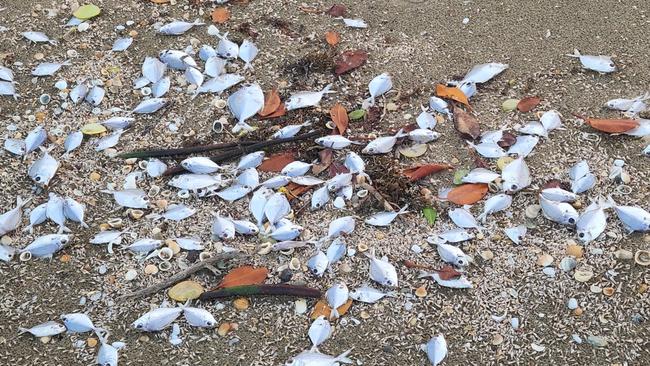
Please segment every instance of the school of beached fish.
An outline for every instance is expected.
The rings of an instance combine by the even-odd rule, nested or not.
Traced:
[[[178,197],[202,199],[215,196],[227,202],[248,200],[249,212],[213,212],[214,219],[208,224],[213,238],[227,243],[237,235],[263,235],[274,240],[273,251],[305,247],[313,253],[307,263],[312,276],[321,277],[327,271],[336,272],[336,262],[357,252],[346,244],[353,238],[356,224],[389,227],[399,216],[409,214],[408,206],[375,213],[365,218],[345,216],[334,219],[320,238],[301,238],[304,228],[293,220],[291,203],[280,189],[290,183],[315,187],[311,196],[311,210],[324,209],[331,200],[334,208],[344,209],[354,195],[364,197],[368,192],[357,187],[359,182],[371,182],[363,155],[389,154],[401,140],[419,144],[433,143],[442,136],[435,131],[437,114],[450,119],[453,115],[450,102],[433,95],[416,119],[417,128],[408,132],[404,130],[363,143],[338,135],[319,137],[314,143],[337,151],[363,144],[360,154],[348,150],[342,163],[348,171],[325,180],[310,174],[314,163],[295,161],[285,166],[279,174],[261,182],[257,169],[265,159],[264,150],[247,154],[234,164],[219,165],[206,156],[191,156],[179,163],[187,171],[166,180],[168,185],[178,190]],[[492,216],[511,207],[514,196],[531,185],[534,178],[525,160],[540,142],[552,138],[553,131],[564,128],[559,111],[549,110],[540,115],[539,119],[515,127],[517,141],[506,150],[499,145],[506,128],[483,133],[478,141],[466,141],[469,146],[486,159],[514,158],[499,172],[477,167],[462,177],[462,182],[494,185],[499,190],[482,202],[482,207],[455,207],[446,213],[457,228],[433,233],[425,240],[437,249],[440,259],[458,269],[463,275],[445,280],[436,272],[420,274],[432,279],[441,286],[459,289],[472,288],[470,265],[473,259],[463,251],[462,244],[474,238]],[[100,122],[110,132],[88,142],[98,152],[117,146],[121,137],[137,122],[137,114],[154,114],[170,104],[166,96],[177,73],[182,73],[187,81],[195,87],[192,99],[205,93],[222,94],[246,80],[244,75],[226,73],[226,64],[240,60],[244,62],[243,70],[251,72],[259,49],[248,39],[237,45],[212,25],[207,29],[217,44],[181,50],[166,49],[143,60],[140,76],[133,81],[133,86],[145,97],[129,111]],[[646,208],[616,203],[612,197],[595,197],[590,205],[580,213],[570,204],[597,184],[597,175],[591,172],[586,161],[580,161],[567,172],[571,182],[570,191],[556,186],[539,191],[540,210],[548,220],[574,228],[578,240],[586,245],[604,233],[612,211],[629,232],[650,232],[650,214]],[[74,231],[88,228],[84,205],[71,198],[50,192],[46,201],[17,197],[15,207],[0,215],[0,235],[11,234],[23,226],[23,231],[32,234],[35,227],[49,220],[59,228],[56,232],[36,237],[22,249],[0,245],[0,260],[11,261],[17,252],[21,260],[51,257],[74,241]],[[309,365],[330,366],[353,362],[349,357],[352,349],[334,357],[320,352],[317,348],[330,337],[333,321],[340,317],[338,309],[349,300],[372,303],[396,296],[400,281],[395,267],[389,258],[375,253],[381,249],[372,248],[366,255],[369,262],[369,279],[376,284],[351,287],[339,281],[325,291],[325,299],[332,309],[330,318],[320,317],[313,321],[307,335],[314,346],[293,357],[286,365]],[[86,140],[82,131],[72,131],[65,139],[62,153],[53,145],[47,146],[47,131],[43,125],[27,132],[25,139],[6,138],[3,148],[26,163],[26,172],[37,188],[46,189],[61,167],[60,159],[71,159]],[[177,319],[182,315],[189,326],[212,328],[218,323],[208,311],[188,304],[153,309],[134,321],[131,328],[145,332],[156,332],[172,327],[170,342],[176,346],[182,343]],[[108,331],[96,326],[85,313],[61,315],[61,323],[52,321],[19,330],[37,337],[52,336],[66,332],[95,332],[102,342],[96,361],[101,365],[118,365],[118,349],[125,347],[123,342],[107,343]],[[159,178],[168,169],[167,164],[159,159],[147,159],[138,171],[129,173],[122,187],[108,186],[103,192],[111,196],[118,206],[134,210],[145,210],[151,206],[147,192],[137,185],[144,177]],[[127,229],[99,231],[89,242],[93,245],[105,245],[111,254],[115,244],[143,260],[158,257],[163,260],[170,257],[161,240],[150,238],[131,238]],[[255,115],[264,107],[264,93],[257,83],[242,85],[227,97],[227,106],[234,120],[233,133],[255,130]],[[450,81],[470,99],[479,87],[506,70],[509,65],[498,63],[476,65],[460,80]],[[73,104],[88,103],[94,107],[102,104],[105,92],[101,85],[88,78],[73,85],[66,96]],[[336,91],[332,83],[316,91],[297,91],[285,101],[286,111],[317,106],[325,96]],[[646,110],[650,92],[628,99],[612,99],[604,105],[632,118]],[[368,98],[361,101],[364,108],[374,106],[393,86],[392,76],[383,72],[368,82]],[[584,68],[601,73],[616,72],[616,66],[609,57],[582,55],[577,50],[569,56],[578,58]],[[195,214],[198,210],[184,203],[170,204],[163,213],[146,215],[147,219],[181,221]],[[438,365],[447,356],[447,343],[443,335],[436,335],[424,347],[431,364]],[[164,36],[177,36],[205,24],[199,20],[193,22],[175,21],[157,26],[156,32]],[[18,99],[20,87],[15,84],[13,70],[0,65],[0,94]],[[53,76],[70,61],[40,63],[30,74],[41,78]],[[291,137],[310,127],[311,122],[282,127],[270,137],[276,139]],[[183,250],[203,250],[202,240],[189,236],[175,239]],[[504,228],[505,234],[517,245],[526,237],[526,225]],[[26,31],[21,35],[30,42],[58,44],[42,32]],[[131,37],[115,39],[113,52],[123,52],[134,42]],[[617,161],[610,174],[611,179],[624,179],[623,161]],[[650,132],[650,121],[639,119],[640,127],[633,136],[647,136]],[[368,25],[361,19],[342,19],[350,27],[364,28]],[[61,78],[54,86],[60,90],[67,89],[68,81]],[[444,201],[449,190],[441,189],[439,198]],[[26,216],[22,212],[28,204],[34,204]],[[650,154],[650,145],[643,153]],[[236,250],[225,245],[224,250]]]

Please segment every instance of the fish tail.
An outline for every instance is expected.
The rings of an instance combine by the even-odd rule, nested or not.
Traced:
[[[393,297],[393,298],[397,297],[398,294],[397,291],[388,291],[390,292],[386,292],[385,295],[389,297]]]
[[[485,223],[487,215],[487,212],[484,212],[480,214],[477,218],[481,223]]]
[[[22,229],[23,232],[29,232],[31,235],[33,232],[33,227],[31,224]]]
[[[364,100],[362,104],[362,109],[363,109],[367,110],[369,107],[373,107],[375,104],[375,98],[372,96],[370,96],[370,97]]]
[[[608,195],[607,198],[607,202],[608,208],[616,208],[618,206],[611,195]]]
[[[245,70],[249,70],[249,68],[252,72],[254,69],[251,63],[250,62],[246,62],[243,69]]]
[[[81,223],[80,221],[81,226],[86,229],[89,229],[89,225],[86,223],[82,221]]]
[[[350,364],[354,361],[349,358],[347,356],[351,353],[352,349],[349,349],[336,357],[335,360],[336,361],[343,363]]]
[[[23,333],[28,333],[29,331],[29,329],[23,327],[19,327],[18,330],[18,335],[25,334]]]
[[[331,90],[333,84],[329,83],[331,84],[326,85],[321,91],[322,94],[333,93],[335,93],[336,92]]]
[[[407,134],[409,133],[405,133],[403,128],[400,128],[400,131],[399,129],[395,136],[397,138],[401,138],[409,135]]]
[[[330,319],[337,319],[341,316],[336,308],[332,308],[331,311],[330,315]]]
[[[407,212],[408,204],[405,204],[397,213],[398,215],[401,214],[405,214],[410,212],[408,210]]]
[[[579,58],[581,55],[581,53],[577,50],[579,49],[574,49],[574,53],[572,54],[566,54],[566,56]]]

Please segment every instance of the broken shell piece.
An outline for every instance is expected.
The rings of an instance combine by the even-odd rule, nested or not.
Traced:
[[[160,271],[166,272],[167,271],[171,270],[172,265],[171,264],[169,261],[164,261],[160,263],[159,263],[158,267]]]
[[[360,252],[364,252],[368,250],[368,246],[367,245],[363,243],[359,243],[357,246],[357,250]]]
[[[112,228],[118,228],[118,229],[123,227],[123,220],[120,218],[112,218],[107,221],[108,225]]]
[[[147,96],[151,95],[152,91],[150,87],[144,87],[140,89],[141,93],[143,96]]]
[[[161,189],[160,188],[160,187],[156,185],[152,185],[147,193],[148,197],[152,198],[159,194]]]
[[[178,254],[179,253],[181,249],[177,242],[171,239],[167,239],[166,241],[165,239],[165,243],[169,249],[171,249],[174,255]]]
[[[144,214],[145,213],[141,210],[135,209],[136,210],[131,210],[129,213],[130,217],[136,220],[141,219]]]
[[[224,109],[227,105],[227,101],[222,99],[218,99],[214,101],[214,106],[219,109]]]
[[[586,282],[590,280],[593,276],[593,272],[586,270],[579,270],[574,273],[574,279],[579,282]]]
[[[260,245],[260,248],[257,253],[261,255],[264,255],[270,253],[272,245],[270,242],[265,242]]]
[[[540,255],[537,260],[537,265],[545,267],[551,265],[554,259],[553,258],[551,255],[545,253],[541,255]]]
[[[650,251],[646,250],[638,250],[635,254],[634,258],[636,263],[643,266],[647,266],[650,265]]]
[[[564,272],[568,272],[572,270],[576,267],[577,263],[576,259],[572,257],[564,257],[560,262],[559,266]]]
[[[326,127],[331,130],[335,129],[336,128],[336,124],[332,121],[328,121],[326,124]]]
[[[161,260],[166,261],[170,260],[173,257],[174,253],[172,249],[168,247],[165,247],[158,250],[158,256]]]
[[[144,160],[140,160],[138,163],[138,167],[143,170],[146,170],[148,165],[148,161]]]
[[[299,259],[294,257],[294,258],[291,259],[289,263],[289,268],[294,271],[296,271],[300,269],[301,264],[299,260]]]
[[[224,129],[224,125],[221,121],[217,120],[218,121],[214,121],[212,127],[212,131],[216,133],[221,133]]]
[[[19,257],[20,261],[25,262],[31,260],[32,256],[31,252],[27,251],[20,253]]]
[[[605,287],[604,289],[603,287],[602,293],[606,296],[612,296],[615,292],[615,288],[611,287]]]
[[[418,297],[425,297],[427,294],[426,286],[423,285],[423,286],[418,287],[415,292],[415,295]]]
[[[157,274],[159,271],[158,267],[156,265],[150,264],[146,266],[145,266],[144,270],[145,274],[154,275],[152,274]]]
[[[369,192],[367,191],[369,190],[362,189],[358,191],[357,192],[356,194],[358,198],[363,198],[367,196]]]
[[[603,291],[603,289],[599,286],[595,284],[594,284],[590,286],[590,291],[593,293],[602,293]]]
[[[628,260],[633,258],[634,256],[634,254],[630,251],[624,249],[620,249],[615,252],[614,251],[614,255],[617,259],[622,260]]]
[[[182,199],[186,199],[190,197],[190,192],[187,190],[180,190],[177,194],[178,197]]]
[[[526,207],[525,214],[527,218],[533,219],[537,217],[538,216],[541,209],[541,206],[539,205],[533,204],[535,205],[530,205]]]
[[[130,269],[125,273],[124,278],[126,282],[134,280],[137,276],[137,271],[133,269]]]
[[[200,261],[204,261],[212,257],[212,253],[210,252],[201,252],[199,255],[199,259]]]
[[[124,165],[122,168],[122,174],[126,175],[127,174],[131,172],[133,168],[131,165]]]

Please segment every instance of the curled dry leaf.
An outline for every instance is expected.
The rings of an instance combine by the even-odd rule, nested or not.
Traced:
[[[451,86],[447,86],[442,84],[437,84],[436,87],[435,93],[438,97],[452,100],[461,103],[465,105],[469,105],[469,101],[466,96],[459,88]]]
[[[359,50],[349,50],[342,53],[336,61],[335,73],[337,76],[343,74],[361,66],[367,61],[368,57],[367,51]]]
[[[505,131],[504,133],[503,131],[502,138],[497,143],[500,147],[505,148],[512,146],[516,142],[516,138],[517,136],[509,132]]]
[[[267,92],[264,97],[265,100],[263,108],[257,113],[261,116],[268,116],[277,111],[280,106],[281,102],[280,97],[276,89],[272,89]]]
[[[325,39],[327,43],[331,46],[336,46],[340,41],[340,36],[337,32],[333,31],[329,31],[325,33]]]
[[[322,149],[319,153],[320,162],[316,164],[312,167],[312,171],[314,175],[317,175],[324,171],[332,164],[333,158],[333,149]]]
[[[214,23],[221,24],[227,22],[230,18],[230,12],[227,8],[223,7],[218,7],[213,10],[211,14],[212,20]]]
[[[631,130],[639,126],[639,122],[635,120],[625,119],[598,119],[588,118],[584,121],[593,128],[600,131],[608,133],[623,133]]]
[[[342,174],[350,172],[349,171],[349,169],[342,164],[337,162],[333,162],[329,167],[328,172],[330,177],[334,177],[338,174]]]
[[[473,139],[477,139],[480,135],[480,127],[477,118],[472,115],[464,110],[454,105],[453,114],[455,126],[456,130],[462,134],[472,137]]]
[[[268,269],[263,267],[242,266],[231,270],[222,280],[216,288],[216,289],[232,287],[234,286],[253,285],[264,283],[268,273]]]
[[[286,195],[288,200],[290,201],[301,196],[304,193],[308,191],[314,187],[312,186],[307,186],[301,185],[291,182],[286,185],[286,186],[279,189],[279,191],[280,191]]]
[[[528,112],[534,109],[541,101],[542,100],[538,97],[535,96],[531,97],[526,97],[522,99],[518,102],[517,107],[518,111],[523,112]]]
[[[310,318],[315,319],[322,315],[327,319],[330,319],[331,309],[328,304],[326,300],[319,300],[315,305]],[[337,308],[339,315],[342,316],[347,313],[351,306],[353,301],[350,298],[346,303]]]
[[[428,164],[407,168],[402,173],[412,181],[415,181],[423,178],[431,174],[445,170],[454,168],[448,164]]]
[[[261,165],[257,169],[264,172],[280,172],[285,166],[294,161],[294,156],[293,152],[285,152],[272,155],[267,159],[263,161]]]
[[[450,202],[460,205],[466,205],[473,204],[484,198],[488,191],[488,185],[480,183],[481,184],[465,184],[454,188],[448,193],[447,198]]]
[[[331,16],[334,17],[340,17],[344,16],[347,12],[347,7],[346,9],[345,5],[339,4],[334,4],[326,13]]]
[[[434,268],[428,265],[422,264],[420,264],[414,261],[410,260],[403,260],[403,263],[405,267],[410,268],[423,269],[430,270],[434,270]]]
[[[204,291],[202,285],[194,281],[188,280],[177,283],[177,284],[172,287],[168,290],[168,296],[176,301],[180,302],[184,302],[191,299],[195,299],[199,297]]]
[[[286,113],[286,108],[284,103],[280,103],[279,107],[273,112],[270,114],[262,117],[261,119],[270,119],[280,117],[285,115]]]
[[[439,275],[442,280],[450,280],[454,278],[458,277],[462,275],[463,274],[452,267],[453,266],[446,265],[439,270],[435,270]]]
[[[332,120],[335,124],[337,128],[340,135],[343,135],[348,127],[349,121],[348,115],[346,110],[340,103],[336,103],[336,105],[330,109],[330,116]]]

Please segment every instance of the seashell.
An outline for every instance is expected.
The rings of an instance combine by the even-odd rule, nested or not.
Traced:
[[[624,249],[620,249],[616,251],[615,250],[614,255],[615,257],[620,260],[629,260],[633,258],[634,256],[634,254],[630,251]]]
[[[99,225],[100,232],[101,231],[105,231],[112,227],[107,223],[103,223]]]
[[[260,248],[257,253],[261,255],[264,255],[270,253],[272,245],[270,242],[265,242],[260,245]]]
[[[295,248],[287,248],[289,249],[281,250],[280,252],[281,254],[286,255],[288,256],[293,254],[295,252]]]
[[[536,204],[534,204],[526,207],[525,214],[527,218],[533,219],[537,217],[538,216],[541,209],[541,206]]]
[[[367,245],[363,243],[359,243],[357,246],[357,250],[360,252],[364,252],[368,250],[368,246]]]
[[[212,125],[212,131],[216,133],[221,133],[224,129],[224,125],[221,121],[217,120],[218,121],[214,121]]]
[[[118,229],[123,227],[123,220],[120,218],[112,218],[107,221],[108,225],[112,228],[118,228]]]
[[[363,198],[367,196],[369,192],[367,191],[369,190],[362,189],[358,191],[357,192],[356,194],[358,198]]]
[[[131,172],[133,168],[133,166],[131,165],[124,165],[121,170],[123,175],[125,175]]]
[[[294,271],[300,270],[301,264],[299,259],[294,257],[294,258],[291,259],[289,263],[289,268]]]
[[[488,183],[488,188],[491,193],[496,193],[501,191],[501,184],[496,182],[497,181],[493,181]]]
[[[537,260],[537,265],[545,267],[551,265],[554,259],[552,256],[546,253],[545,253],[541,255],[540,255]]]
[[[199,259],[200,261],[204,261],[212,257],[214,255],[210,252],[208,252],[204,251],[199,254]]]
[[[138,159],[136,158],[128,158],[130,159],[125,159],[124,162],[129,165],[134,165],[136,163]]]
[[[646,250],[638,250],[635,254],[634,258],[636,263],[643,266],[647,266],[650,265],[650,251]]]
[[[126,282],[134,280],[137,276],[137,271],[133,269],[130,269],[125,273],[124,278]]]
[[[231,328],[231,324],[229,323],[222,323],[218,328],[217,332],[220,336],[224,337],[230,332]]]
[[[164,190],[161,192],[161,196],[165,197],[166,198],[170,197],[172,193],[170,190]]]
[[[138,167],[143,170],[146,170],[148,163],[148,161],[144,160],[140,160],[138,163]]]
[[[492,345],[497,346],[503,343],[504,339],[505,338],[501,335],[497,333],[493,335],[491,342]]]
[[[171,249],[174,255],[178,254],[179,253],[181,249],[180,247],[175,240],[170,239],[166,239],[168,240],[165,240],[165,245],[166,243],[167,247]]]
[[[156,207],[157,207],[164,210],[168,207],[168,201],[164,199],[159,199],[161,200],[156,200],[155,203]]]
[[[305,299],[299,299],[295,301],[295,313],[301,315],[299,314],[304,314],[307,310],[307,303]]]
[[[590,286],[590,291],[593,293],[600,293],[604,290],[601,287],[595,284],[594,284]]]
[[[632,188],[629,186],[622,184],[620,185],[618,185],[615,189],[616,193],[620,194],[621,195],[628,195],[632,193]]]
[[[574,274],[574,279],[579,282],[586,282],[590,280],[593,276],[593,272],[586,270],[577,270]]]
[[[148,197],[152,198],[159,194],[161,189],[160,187],[156,185],[152,185],[147,193]]]
[[[564,257],[560,262],[559,266],[564,272],[568,272],[572,270],[576,267],[577,263],[576,259],[572,257]]]
[[[130,217],[136,220],[141,219],[144,214],[143,210],[135,209],[129,212]]]
[[[177,194],[178,197],[182,199],[186,199],[190,197],[190,194],[188,190],[180,190]]]
[[[158,250],[158,256],[161,260],[166,261],[170,260],[173,256],[174,255],[174,251],[170,248],[168,247],[164,247]]]
[[[147,96],[151,95],[152,91],[150,87],[144,87],[140,89],[140,91],[143,96]]]
[[[416,296],[421,298],[426,296],[427,294],[426,286],[424,285],[419,287],[415,290],[415,294]]]
[[[31,260],[32,256],[31,252],[27,251],[23,252],[21,252],[19,256],[20,261],[25,262]]]
[[[332,121],[331,120],[329,121],[325,124],[326,128],[330,129],[331,130],[335,129],[336,128],[336,124]]]
[[[233,306],[234,304],[235,309],[240,310],[244,310],[248,308],[249,307],[249,303],[248,299],[241,297],[243,298],[238,298],[233,301]]]
[[[162,262],[158,264],[158,266],[159,270],[165,272],[171,270],[172,266],[170,262],[168,261],[162,261]]]
[[[216,99],[213,103],[214,106],[219,109],[224,109],[227,105],[227,101],[222,99]]]
[[[67,88],[68,84],[67,84],[66,80],[62,79],[60,80],[59,80],[54,84],[55,88],[60,89],[58,90],[63,90]]]
[[[603,287],[602,293],[606,296],[611,297],[609,296],[613,296],[616,291],[615,288],[611,287],[605,287],[604,289]]]
[[[146,266],[145,265],[144,272],[146,274],[153,275],[158,273],[159,272],[159,268],[156,265],[150,264]]]
[[[50,95],[48,94],[41,94],[43,95],[39,96],[39,103],[43,105],[46,105],[50,103],[51,99]]]

